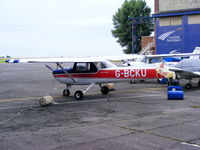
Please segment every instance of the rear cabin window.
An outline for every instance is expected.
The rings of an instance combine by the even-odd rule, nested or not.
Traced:
[[[80,73],[88,73],[97,72],[98,70],[96,66],[91,62],[78,62],[80,63],[76,63],[74,66],[73,72]]]
[[[77,63],[76,66],[76,71],[89,71],[90,69],[90,64],[86,63]]]

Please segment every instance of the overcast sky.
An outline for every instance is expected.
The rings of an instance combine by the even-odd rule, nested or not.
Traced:
[[[9,55],[13,57],[58,57],[62,56],[66,57],[71,56],[95,56],[118,55],[122,54],[122,49],[116,41],[116,39],[112,36],[111,31],[113,28],[112,21],[112,17],[125,0],[0,0],[0,56],[4,56]],[[154,0],[146,0],[148,6],[152,7],[152,14],[154,9],[153,4]]]

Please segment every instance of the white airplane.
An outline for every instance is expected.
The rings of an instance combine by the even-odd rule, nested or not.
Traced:
[[[166,64],[171,72],[172,71],[175,72],[177,79],[188,79],[189,82],[185,84],[185,88],[187,89],[191,89],[192,87],[192,79],[195,78],[199,79],[198,84],[199,88],[200,86],[200,47],[196,47],[193,53],[185,53],[171,54],[167,54],[149,55],[133,55],[133,60],[131,59],[131,55],[128,55],[126,60],[124,55],[123,58],[124,59],[120,59],[120,55],[119,57],[115,57],[115,60],[121,60],[124,62],[124,66],[135,66],[133,67],[140,66],[147,66],[145,65],[153,66],[162,61],[163,61],[163,58],[170,57],[188,57],[190,58],[186,58],[179,61],[173,62],[165,62],[165,66]],[[160,59],[160,61],[156,62],[152,61],[154,59]],[[112,58],[112,56],[110,60],[114,59]]]
[[[166,66],[172,66],[172,67],[176,65],[180,60],[181,62],[181,58],[185,57],[189,57],[189,59],[198,59],[200,55],[200,46],[198,51],[196,50],[197,48],[192,52],[194,53],[186,53],[170,54],[165,54],[149,55],[133,55],[132,58],[133,58],[132,60],[130,55],[127,56],[127,59],[124,55],[122,59],[120,59],[120,56],[115,59],[116,60],[120,60],[125,64],[122,66],[132,66],[144,64],[148,64],[159,63],[164,61]],[[165,58],[176,58],[178,59],[174,61],[170,61],[168,62],[164,60],[163,59]],[[110,61],[115,60],[112,57],[109,59],[108,57],[108,60],[112,60]]]
[[[173,66],[175,67],[168,67],[169,69],[170,70],[175,72],[177,77],[177,79],[187,79],[189,82],[185,84],[185,88],[187,89],[191,89],[193,84],[192,83],[192,79],[196,78],[199,79],[198,84],[199,88],[200,86],[200,59],[184,59],[182,60],[175,65]]]
[[[85,92],[86,93],[93,85],[98,84],[100,87],[102,94],[108,94],[109,90],[110,89],[106,86],[102,86],[102,84],[109,83],[119,82],[124,81],[130,81],[134,79],[154,79],[161,78],[163,77],[162,73],[162,69],[161,67],[159,74],[157,71],[158,67],[154,65],[155,66],[150,66],[148,65],[144,66],[140,66],[132,67],[134,66],[122,67],[118,67],[109,61],[104,59],[82,58],[40,58],[36,59],[32,58],[33,59],[10,59],[5,61],[8,63],[54,63],[60,68],[58,69],[53,69],[47,65],[45,66],[51,70],[53,75],[55,79],[61,83],[66,85],[66,89],[63,90],[63,95],[65,96],[69,96],[70,92],[69,88],[73,85],[89,85],[87,89],[81,90],[77,90],[74,95],[75,99],[79,100],[83,98]],[[71,67],[65,68],[63,63],[70,63],[74,64]],[[46,103],[47,102],[42,102],[41,105]]]

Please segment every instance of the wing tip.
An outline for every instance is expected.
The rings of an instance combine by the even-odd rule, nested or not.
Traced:
[[[8,59],[4,61],[7,63],[19,63],[20,60],[18,59]]]
[[[9,63],[10,61],[10,59],[5,60],[5,63]]]

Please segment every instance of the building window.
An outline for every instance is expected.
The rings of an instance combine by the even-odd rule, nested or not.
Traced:
[[[174,16],[176,17],[171,17],[159,18],[159,25],[162,26],[169,26],[182,25],[182,17],[180,16]]]
[[[168,17],[164,18],[159,18],[160,27],[161,26],[170,26],[170,18]]]
[[[176,25],[182,25],[182,17],[181,16],[177,16],[175,17],[171,17],[171,26]]]
[[[188,18],[188,24],[200,24],[200,14],[196,14],[198,15],[189,15]]]

